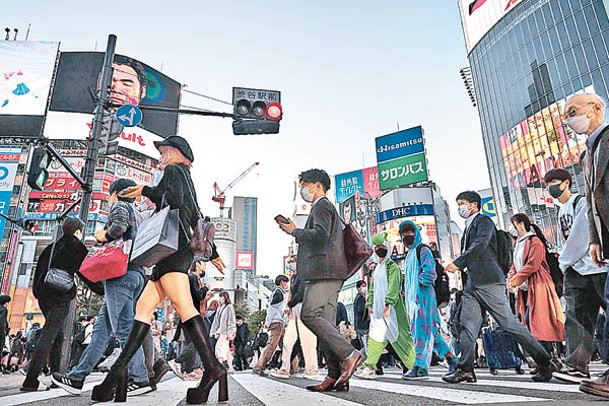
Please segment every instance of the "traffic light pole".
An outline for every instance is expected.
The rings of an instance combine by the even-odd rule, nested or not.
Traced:
[[[98,97],[95,109],[93,123],[89,139],[89,143],[87,151],[87,155],[81,178],[76,176],[70,172],[81,184],[83,188],[80,207],[79,218],[87,225],[89,209],[92,197],[93,182],[99,154],[98,145],[102,137],[104,109],[108,106],[108,91],[111,85],[113,72],[112,67],[116,45],[117,36],[111,34],[109,36],[101,74],[101,80],[98,86],[97,93]],[[76,298],[70,302],[70,309],[64,325],[64,331],[69,332],[65,337],[62,346],[62,353],[67,355],[61,359],[61,369],[63,372],[67,371],[69,361],[71,357],[70,351],[74,333],[74,323],[76,316]],[[86,232],[86,226],[82,237],[84,242]],[[57,158],[60,154],[58,154],[54,156]],[[70,168],[69,164],[64,166]]]

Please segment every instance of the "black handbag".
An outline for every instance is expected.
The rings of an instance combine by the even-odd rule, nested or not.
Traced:
[[[54,290],[61,293],[66,293],[70,291],[75,285],[74,276],[67,271],[59,268],[55,268],[50,266],[52,261],[56,242],[54,242],[52,246],[51,252],[46,274],[44,279],[44,283],[46,287]]]

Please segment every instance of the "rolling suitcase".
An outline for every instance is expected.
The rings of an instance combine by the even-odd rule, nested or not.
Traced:
[[[492,375],[497,375],[499,369],[514,369],[519,374],[523,374],[522,363],[522,354],[516,341],[511,334],[499,329],[494,330],[490,327],[483,329],[482,339],[487,362]]]

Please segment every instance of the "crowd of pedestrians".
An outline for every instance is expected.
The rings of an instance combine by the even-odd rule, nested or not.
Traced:
[[[62,374],[60,368],[63,327],[77,286],[61,292],[49,285],[47,274],[58,268],[89,283],[78,270],[88,252],[81,240],[85,225],[75,217],[64,220],[61,234],[39,256],[33,286],[46,322],[40,331],[9,335],[6,304],[11,297],[0,296],[0,346],[3,350],[2,372],[22,368],[26,374],[21,391],[48,390],[38,379],[43,370],[51,374],[53,384],[73,394],[81,393],[86,378],[106,355],[110,373],[92,390],[93,401],[125,401],[127,397],[155,391],[157,383],[170,370],[183,379],[201,382],[187,391],[187,404],[205,403],[213,386],[218,382],[218,401],[228,401],[227,374],[252,368],[254,374],[288,380],[303,365],[302,377],[317,381],[306,389],[316,392],[348,391],[350,378],[375,379],[382,371],[385,352],[401,367],[404,380],[428,380],[430,367],[436,360],[444,361],[448,372],[442,379],[445,383],[477,382],[475,367],[482,364],[482,353],[490,369],[520,367],[520,359],[513,360],[491,343],[498,340],[532,365],[532,379],[537,382],[559,381],[577,383],[584,392],[609,398],[609,370],[592,381],[588,367],[597,351],[604,362],[608,361],[606,328],[597,337],[598,316],[606,311],[609,292],[607,281],[609,250],[609,126],[604,120],[604,103],[594,94],[580,94],[568,100],[563,118],[575,132],[588,135],[588,150],[584,157],[586,196],[571,192],[573,175],[565,169],[555,168],[544,174],[545,187],[559,205],[560,251],[555,257],[545,234],[524,212],[511,216],[507,249],[503,233],[481,210],[481,197],[470,190],[457,195],[458,212],[465,222],[460,254],[455,258],[444,258],[445,269],[434,244],[425,244],[418,225],[408,219],[399,225],[399,239],[407,254],[392,259],[393,246],[386,232],[371,237],[373,256],[368,260],[369,276],[357,282],[357,294],[353,303],[354,326],[349,322],[345,307],[337,300],[344,281],[351,275],[344,247],[343,223],[327,195],[332,184],[325,170],[311,169],[299,175],[300,195],[313,207],[303,228],[278,215],[277,225],[298,244],[298,253],[290,263],[289,277],[279,275],[269,298],[265,321],[253,335],[243,314],[239,314],[227,291],[215,295],[203,281],[206,263],[195,258],[192,247],[201,218],[190,172],[194,156],[186,140],[175,135],[155,144],[161,153],[160,168],[163,173],[158,185],[151,188],[122,178],[111,184],[107,201],[112,205],[106,227],[94,234],[98,244],[134,240],[142,220],[165,208],[179,209],[178,250],[149,268],[130,260],[124,275],[89,286],[104,296],[102,307],[94,319],[82,321],[70,371]],[[453,290],[450,304],[441,291],[444,272],[460,274],[463,285]],[[175,331],[162,323],[170,321],[155,309],[164,298],[170,299],[177,316]],[[213,245],[211,257],[206,259],[222,272],[224,264]],[[134,204],[135,198],[147,198],[153,209]],[[36,338],[29,348],[30,333]],[[327,376],[319,375],[324,364]],[[118,347],[108,356],[116,340]]]

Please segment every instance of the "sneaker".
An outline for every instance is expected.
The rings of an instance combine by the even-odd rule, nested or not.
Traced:
[[[317,371],[317,373],[313,373],[307,374],[308,373],[303,374],[302,378],[310,380],[320,381],[324,379],[323,378]]]
[[[20,387],[20,391],[23,392],[30,392],[45,391],[49,391],[50,389],[50,387],[45,385],[45,384],[40,383],[36,386],[24,386]]]
[[[74,380],[69,378],[68,375],[63,375],[59,373],[53,373],[51,377],[52,382],[59,387],[63,389],[69,393],[73,395],[81,395],[83,386],[83,381]]]
[[[107,357],[103,362],[98,365],[97,369],[101,372],[109,372],[111,368],[114,364],[120,355],[122,351],[120,347],[118,347],[113,350],[112,354]]]
[[[554,372],[558,372],[558,369],[554,363],[550,360],[549,365],[545,366],[538,366],[538,370],[537,374],[533,375],[532,380],[536,382],[547,382],[551,380]]]
[[[171,369],[176,376],[183,380],[184,378],[184,374],[182,371],[181,365],[176,362],[175,360],[172,360],[168,361],[168,364]]]
[[[368,380],[375,380],[377,375],[375,369],[371,368],[367,366],[364,366],[364,367],[354,374],[357,378]]]
[[[153,391],[150,385],[149,381],[140,382],[136,382],[131,380],[128,382],[127,391],[127,396],[135,396],[142,395]]]
[[[258,375],[262,377],[267,377],[268,375],[265,371],[261,369],[257,370],[258,369],[253,369],[252,372],[252,374]]]
[[[429,379],[428,372],[426,369],[421,368],[417,366],[414,366],[413,368],[408,374],[402,375],[402,379],[407,380],[425,380]]]
[[[560,381],[570,383],[574,383],[578,384],[584,381],[590,379],[590,373],[585,373],[573,368],[566,367],[562,369],[553,373],[553,377]]]
[[[283,370],[278,370],[270,373],[271,377],[282,379],[288,379],[290,378],[290,374],[287,371]]]

